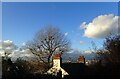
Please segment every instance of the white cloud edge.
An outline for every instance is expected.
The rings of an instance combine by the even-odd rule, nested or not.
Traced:
[[[15,48],[16,46],[13,41],[9,40],[3,40],[5,41],[0,41],[0,56],[4,56],[5,52],[6,51],[10,51],[6,53],[10,53],[9,57],[13,58],[11,59],[16,59],[20,57],[27,57],[25,56],[30,57],[31,57],[35,56],[31,53],[29,53],[28,49],[24,49],[20,50],[19,48]]]
[[[112,32],[113,34],[117,34],[118,32],[118,20],[119,16],[115,16],[114,14],[103,14],[105,15],[100,15],[96,17],[92,20],[93,21],[87,24],[86,22],[83,22],[80,26],[81,29],[84,29],[84,35],[83,36],[90,38],[103,38],[107,36],[108,36],[108,34]]]
[[[81,40],[80,39],[80,44],[83,44],[85,42]]]
[[[65,32],[64,35],[67,36],[68,34],[68,32]]]

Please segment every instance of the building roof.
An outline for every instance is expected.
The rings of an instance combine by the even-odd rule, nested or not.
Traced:
[[[62,63],[62,66],[61,66],[64,70],[65,68],[66,73],[67,71],[69,75],[74,76],[79,76],[83,74],[85,70],[85,66],[86,68],[85,64],[81,63]]]
[[[61,55],[59,54],[54,54],[54,57],[52,58],[56,59],[60,59],[61,57]]]

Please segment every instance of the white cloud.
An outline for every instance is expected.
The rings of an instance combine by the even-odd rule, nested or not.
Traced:
[[[91,38],[104,38],[109,35],[112,34],[117,34],[118,32],[118,16],[116,16],[112,14],[107,14],[109,15],[101,15],[93,19],[94,20],[90,23],[86,24],[86,22],[83,22],[80,27],[80,28],[84,29],[84,36]]]
[[[0,56],[4,56],[4,51],[2,50],[0,50]]]
[[[68,32],[67,32],[63,35],[67,36],[68,34]]]
[[[81,41],[80,40],[80,44],[83,44],[85,42]]]
[[[2,54],[3,55],[4,55],[3,52],[6,52],[10,54],[11,53],[18,48],[17,47],[13,42],[14,41],[6,40],[4,41],[0,41],[0,51]]]
[[[24,42],[23,41],[22,46],[25,46],[27,44]]]
[[[17,49],[19,50],[15,50],[14,52],[11,52],[13,53],[9,56],[13,58],[12,59],[16,60],[17,58],[22,57],[22,58],[27,57],[33,57],[33,54],[32,53],[28,53],[30,52],[26,49],[22,50]]]
[[[93,52],[89,50],[85,50],[84,52],[83,50],[83,54],[91,54]]]
[[[25,57],[32,57],[34,56],[30,53],[29,52],[27,49],[21,49],[23,50],[18,49],[16,45],[15,45],[13,41],[7,40],[3,41],[0,41],[0,55],[3,56],[5,55],[5,52],[9,54],[9,57],[13,58],[11,59],[16,59],[20,57],[24,58]],[[25,43],[24,42],[24,44],[25,44]]]
[[[87,28],[86,23],[87,22],[83,22],[80,26],[80,28],[84,28],[83,29]]]

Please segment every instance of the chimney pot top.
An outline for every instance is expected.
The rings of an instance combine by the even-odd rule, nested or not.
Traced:
[[[61,57],[61,55],[59,54],[54,54],[54,59],[60,59]]]

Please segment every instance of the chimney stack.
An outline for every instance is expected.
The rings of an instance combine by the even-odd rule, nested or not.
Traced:
[[[59,54],[54,54],[53,60],[54,59],[61,59],[61,55]]]
[[[79,56],[78,59],[78,63],[84,63],[85,65],[85,60],[84,56]]]

